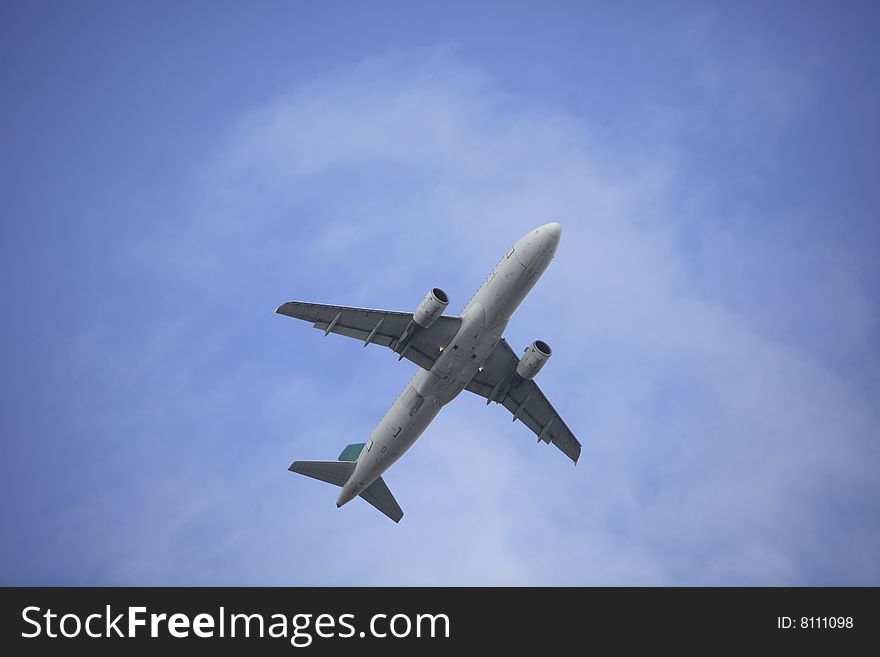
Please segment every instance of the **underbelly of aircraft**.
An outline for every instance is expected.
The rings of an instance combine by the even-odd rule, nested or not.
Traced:
[[[458,334],[445,348],[430,370],[419,370],[376,428],[359,459],[355,476],[365,487],[401,457],[417,440],[444,406],[460,394],[486,361],[502,335],[510,314],[509,309],[497,303],[489,304],[488,310],[497,315],[495,325],[490,328],[484,326],[485,314],[479,301],[473,307],[481,311],[465,317]]]

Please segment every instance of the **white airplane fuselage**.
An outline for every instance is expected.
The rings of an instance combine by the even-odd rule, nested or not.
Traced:
[[[559,224],[550,223],[535,229],[520,239],[498,264],[461,314],[461,326],[454,338],[446,345],[430,370],[420,369],[374,430],[359,457],[354,470],[338,496],[337,506],[341,506],[357,496],[377,479],[411,447],[443,407],[460,393],[484,364],[500,339],[512,315],[534,286],[553,258],[562,233]]]

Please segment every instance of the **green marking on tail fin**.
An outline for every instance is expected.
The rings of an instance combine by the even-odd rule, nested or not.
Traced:
[[[366,443],[357,443],[353,444],[349,444],[338,457],[338,461],[357,461],[358,458],[365,444]]]

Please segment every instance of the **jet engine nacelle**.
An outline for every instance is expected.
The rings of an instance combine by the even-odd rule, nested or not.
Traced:
[[[550,358],[552,353],[550,346],[547,343],[540,340],[536,340],[526,349],[516,368],[516,374],[526,380],[530,380],[534,378]]]
[[[413,321],[422,328],[428,328],[438,319],[449,304],[449,300],[447,295],[441,288],[433,288],[419,305],[413,317]]]

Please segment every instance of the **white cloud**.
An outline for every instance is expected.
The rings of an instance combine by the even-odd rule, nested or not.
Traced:
[[[765,332],[753,318],[732,309],[694,278],[693,251],[681,238],[695,224],[693,198],[703,194],[700,178],[685,178],[668,133],[655,134],[657,148],[622,149],[587,118],[544,107],[527,106],[497,90],[486,76],[443,53],[388,56],[327,76],[252,111],[236,126],[215,164],[201,174],[192,220],[136,250],[141,267],[180,282],[198,296],[190,323],[219,332],[219,348],[201,354],[226,376],[209,382],[196,373],[173,391],[184,400],[214,400],[195,412],[194,426],[207,417],[219,440],[198,439],[198,449],[213,450],[205,463],[185,462],[164,478],[163,493],[143,507],[145,518],[107,578],[120,583],[194,582],[344,584],[724,584],[877,583],[878,528],[867,519],[875,511],[877,450],[870,437],[878,413],[865,394],[799,344]],[[509,337],[515,348],[538,336],[553,344],[557,356],[541,376],[541,385],[584,443],[583,461],[576,469],[496,408],[463,398],[454,402],[386,478],[407,514],[397,528],[365,503],[333,509],[333,489],[283,472],[291,458],[333,458],[346,443],[363,441],[412,370],[386,353],[331,339],[281,318],[253,339],[248,328],[285,297],[399,308],[413,307],[428,286],[442,285],[462,307],[506,247],[529,228],[553,218],[565,231],[557,259],[511,324]],[[222,346],[256,339],[284,342],[252,346],[276,354],[279,362],[266,371],[267,357],[224,359]],[[837,306],[840,312],[867,313],[857,281],[841,272],[835,287],[861,301]],[[750,247],[747,231],[733,246],[711,245],[729,260]],[[177,372],[181,351],[173,351],[155,366]],[[153,387],[145,404],[165,404],[168,395]],[[746,293],[762,282],[746,275],[735,282]],[[247,451],[238,471],[222,453]],[[786,300],[790,310],[811,302],[807,293]],[[239,430],[252,421],[251,435],[229,434],[228,420]],[[135,541],[153,527],[163,527],[143,546]],[[210,323],[195,316],[214,309]],[[170,511],[171,498],[189,501]]]

